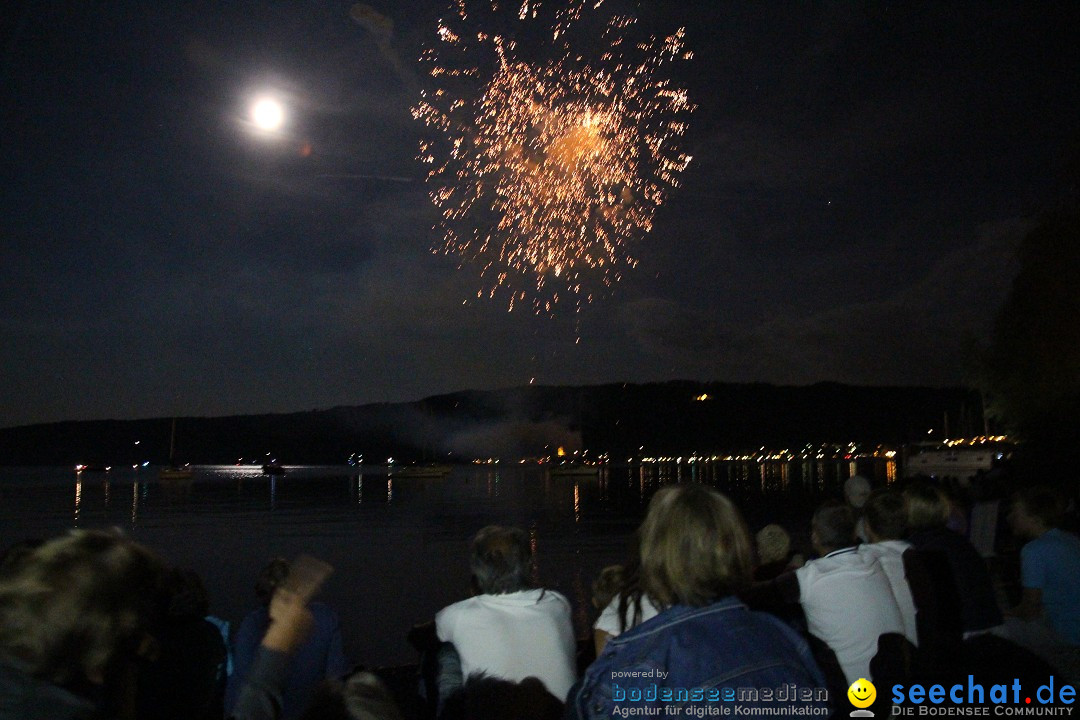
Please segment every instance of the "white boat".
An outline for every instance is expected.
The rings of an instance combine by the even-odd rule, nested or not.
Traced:
[[[979,471],[989,471],[995,463],[1007,457],[1011,452],[1011,446],[999,442],[974,440],[976,441],[949,441],[938,443],[920,443],[906,447],[903,473],[905,477],[920,476],[931,476],[937,478],[954,478],[958,480],[966,480],[975,477]]]

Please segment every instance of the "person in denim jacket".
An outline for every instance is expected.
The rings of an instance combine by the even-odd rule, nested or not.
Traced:
[[[752,574],[752,541],[738,509],[727,497],[706,486],[692,484],[667,487],[655,494],[640,530],[641,583],[661,614],[612,639],[568,697],[568,716],[584,720],[609,720],[614,717],[643,714],[679,717],[700,716],[689,711],[692,707],[708,713],[724,706],[767,707],[781,711],[813,704],[827,714],[828,701],[823,678],[805,642],[794,631],[770,615],[751,611],[734,596],[749,584]]]

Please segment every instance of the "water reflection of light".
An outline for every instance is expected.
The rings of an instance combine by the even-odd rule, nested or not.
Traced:
[[[81,476],[77,475],[75,487],[74,523],[77,528],[79,523],[81,503],[82,487]]]
[[[536,525],[534,523],[529,530],[529,542],[530,552],[532,559],[532,570],[531,574],[534,585],[539,585],[538,568],[538,538]]]
[[[207,469],[217,476],[221,476],[227,478],[233,478],[242,479],[248,477],[258,476],[264,474],[260,465],[220,465],[216,466],[207,466]]]
[[[849,477],[854,476],[858,474],[857,464],[854,460],[849,463]]]
[[[107,478],[103,483],[104,489],[104,501],[106,509],[109,507],[110,497],[110,483]]]
[[[363,501],[363,476],[361,473],[357,478],[357,484],[356,488],[357,492],[357,504],[361,505]]]
[[[273,511],[276,507],[276,490],[277,480],[276,476],[272,475],[270,479],[270,507]]]
[[[387,484],[387,504],[391,504],[393,497],[393,480],[388,475]]]
[[[580,486],[578,482],[575,482],[573,495],[574,499],[574,523],[580,523],[581,518],[580,507]]]
[[[139,489],[139,484],[136,480],[133,484],[131,515],[131,525],[133,529],[137,523],[138,511]]]
[[[897,464],[895,460],[889,460],[886,464],[886,480],[889,485],[895,482],[897,474]]]

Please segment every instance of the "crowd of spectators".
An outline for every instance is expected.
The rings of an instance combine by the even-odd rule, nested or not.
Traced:
[[[593,586],[593,637],[575,638],[572,603],[558,591],[538,585],[529,539],[519,527],[491,526],[478,530],[469,549],[473,595],[449,605],[408,634],[419,653],[412,703],[403,699],[401,682],[351,665],[343,652],[339,619],[333,609],[313,598],[332,569],[313,558],[273,559],[255,581],[258,606],[230,633],[228,623],[209,615],[205,590],[196,572],[167,566],[158,555],[118,532],[74,530],[59,538],[9,548],[0,561],[0,720],[223,720],[400,720],[417,715],[429,720],[500,718],[606,720],[625,707],[689,709],[731,699],[727,692],[753,689],[739,696],[740,704],[775,711],[786,703],[847,716],[847,688],[870,681],[879,686],[941,683],[976,675],[989,685],[1003,674],[1077,684],[1080,661],[1080,538],[1063,529],[1067,502],[1054,489],[1034,487],[1018,492],[1002,510],[1002,533],[1020,548],[1016,593],[1012,593],[1000,565],[979,552],[965,533],[975,514],[944,487],[928,479],[877,488],[857,475],[846,484],[844,497],[820,503],[803,529],[768,524],[752,535],[738,507],[720,491],[698,483],[665,486],[652,497],[630,556],[602,570]],[[874,709],[889,715],[890,693],[880,691]],[[803,548],[792,538],[806,533]]]

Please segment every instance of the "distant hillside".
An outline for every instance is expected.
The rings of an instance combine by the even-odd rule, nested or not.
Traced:
[[[622,457],[644,448],[649,455],[796,447],[807,443],[848,442],[896,444],[925,438],[929,427],[940,433],[947,413],[954,434],[979,432],[978,399],[961,388],[857,387],[825,383],[802,387],[674,381],[665,383],[586,386],[531,386],[495,391],[465,391],[409,403],[363,405],[300,413],[204,418],[178,418],[176,459],[194,463],[232,463],[240,459],[257,460],[270,453],[284,463],[343,463],[352,452],[363,453],[368,462],[381,462],[390,456],[404,460],[488,457],[513,458],[546,454],[559,446]],[[0,465],[165,462],[168,456],[171,418],[124,421],[68,422],[0,429]]]

